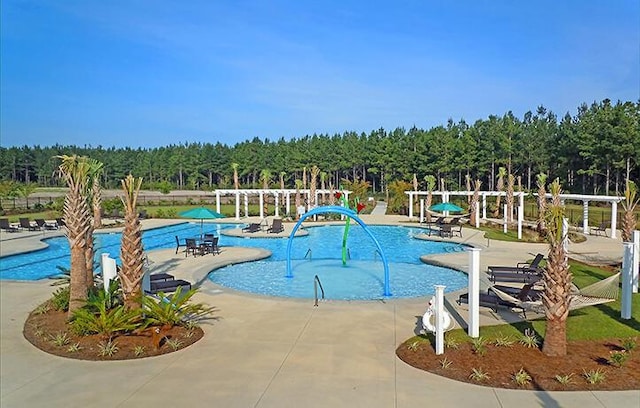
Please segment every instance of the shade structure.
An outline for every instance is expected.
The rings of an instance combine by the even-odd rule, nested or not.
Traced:
[[[213,219],[224,218],[224,215],[205,207],[200,207],[182,212],[179,214],[181,217],[193,219],[201,219],[201,236],[203,231],[203,223],[204,219]]]
[[[462,208],[452,203],[448,202],[441,202],[443,203],[436,204],[430,207],[430,210],[438,212],[446,212],[444,211],[453,212],[462,212],[463,210]]]

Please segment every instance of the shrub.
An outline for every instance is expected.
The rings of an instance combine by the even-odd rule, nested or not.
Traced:
[[[599,369],[597,370],[590,370],[589,372],[583,371],[583,375],[589,384],[597,384],[604,381],[605,380],[605,376],[603,372]]]
[[[622,346],[627,352],[631,352],[633,350],[637,347],[637,342],[636,338],[628,338],[621,341],[622,345]]]
[[[608,359],[609,364],[618,367],[622,367],[629,357],[631,355],[625,350],[621,350],[623,351],[611,351],[610,354],[609,361]]]
[[[471,341],[472,345],[472,349],[474,353],[483,356],[485,355],[487,350],[486,345],[487,345],[487,341],[484,337],[480,336],[480,337],[472,339]]]
[[[532,380],[532,378],[522,367],[518,372],[514,374],[513,378],[516,383],[520,386],[523,386],[529,384]]]
[[[134,310],[127,310],[119,298],[117,290],[117,281],[111,283],[109,292],[101,290],[90,295],[87,305],[84,307],[75,311],[71,323],[73,330],[77,333],[83,335],[95,333],[100,334],[110,339],[115,335],[121,332],[131,331],[139,327],[140,319],[140,311]]]
[[[523,337],[520,339],[520,343],[527,347],[528,348],[535,348],[539,346],[540,342],[534,331],[527,329],[524,333]]]
[[[571,383],[573,379],[573,373],[568,373],[570,374],[562,375],[557,375],[554,377],[559,383],[563,385],[567,385]]]
[[[62,346],[66,345],[70,342],[70,338],[68,336],[66,332],[60,332],[55,335],[50,335],[50,339],[53,344],[57,346]]]
[[[106,342],[102,342],[98,345],[99,349],[98,355],[102,356],[111,356],[115,355],[118,351],[117,343],[112,341],[111,339]]]
[[[180,286],[172,296],[167,296],[162,292],[158,294],[160,299],[158,300],[151,296],[145,296],[142,298],[143,312],[148,325],[155,326],[170,325],[168,326],[185,325],[191,321],[195,321],[206,317],[212,313],[214,309],[201,303],[192,303],[191,299],[198,289],[192,289],[182,294]]]
[[[487,372],[484,372],[481,368],[479,369],[474,368],[473,367],[472,372],[469,376],[469,378],[477,382],[481,382],[490,379],[490,377]]]

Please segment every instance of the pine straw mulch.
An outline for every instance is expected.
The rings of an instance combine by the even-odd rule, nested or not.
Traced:
[[[136,359],[170,353],[192,345],[204,336],[203,330],[198,327],[188,328],[180,326],[169,327],[163,326],[156,333],[154,328],[148,328],[139,334],[120,335],[112,339],[118,350],[111,356],[101,354],[100,344],[106,344],[106,339],[99,335],[78,336],[72,332],[67,321],[67,313],[51,309],[43,313],[32,312],[26,320],[23,331],[24,337],[36,347],[48,353],[59,356],[76,359],[98,361]],[[55,345],[54,338],[66,333],[68,340],[65,345]],[[72,345],[79,345],[78,350],[71,350]],[[136,356],[136,349],[144,351]]]
[[[470,342],[459,344],[458,348],[446,348],[443,355],[435,355],[435,347],[428,339],[421,337],[416,341],[415,337],[401,344],[396,351],[397,356],[406,363],[412,366],[444,377],[463,382],[492,387],[531,390],[563,391],[594,390],[640,390],[640,349],[636,348],[625,363],[620,368],[609,363],[610,352],[623,350],[618,339],[612,340],[584,341],[569,342],[567,357],[546,357],[539,348],[529,348],[517,342],[511,346],[498,346],[488,343],[485,356],[474,353]],[[586,380],[584,373],[599,370],[604,374],[605,378],[601,383],[591,384]],[[513,375],[523,368],[531,377],[530,383],[521,386],[516,383]],[[470,378],[473,369],[480,370],[488,375],[488,379],[478,382]],[[562,385],[555,377],[572,374],[570,384]],[[451,364],[447,368],[443,368],[445,360]]]

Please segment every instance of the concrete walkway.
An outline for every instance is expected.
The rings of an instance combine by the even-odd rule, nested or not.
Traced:
[[[204,278],[211,269],[220,265],[268,256],[267,252],[256,249],[224,248],[221,255],[186,258],[172,249],[150,252],[151,267],[157,271],[169,271],[179,277],[203,283],[196,299],[214,306],[216,319],[204,324],[205,338],[187,349],[168,355],[134,361],[106,362],[84,362],[52,356],[34,348],[22,337],[22,327],[29,312],[49,297],[53,289],[47,282],[20,282],[0,281],[0,407],[115,407],[172,405],[202,407],[414,407],[418,406],[447,407],[471,406],[476,407],[638,407],[640,390],[617,392],[534,392],[481,387],[445,379],[406,365],[395,356],[396,347],[415,333],[427,302],[426,298],[398,300],[383,302],[325,302],[314,308],[313,301],[263,297],[241,293],[217,286]],[[504,258],[510,264],[527,257],[527,253],[543,249],[491,241],[483,250],[481,257],[492,263]],[[620,241],[591,238],[579,248],[583,252],[621,253]],[[8,252],[37,246],[38,236],[7,241],[2,233],[0,243]],[[464,253],[431,258],[464,268]],[[463,241],[480,245],[482,240],[473,230],[465,229]],[[483,311],[482,324],[504,321],[502,316]],[[368,217],[371,223],[396,223],[402,219]]]

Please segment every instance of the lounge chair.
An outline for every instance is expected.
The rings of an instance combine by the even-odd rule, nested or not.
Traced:
[[[602,233],[606,238],[608,236],[606,230],[607,230],[607,226],[610,225],[610,221],[602,221],[599,226],[593,227],[590,228],[590,235],[594,235],[598,236]]]
[[[22,229],[26,229],[29,231],[36,231],[41,230],[39,226],[35,224],[32,224],[28,218],[19,218],[19,222],[20,226]]]
[[[488,266],[489,272],[520,272],[537,273],[541,273],[540,263],[544,258],[544,254],[538,253],[531,262],[521,262],[516,264],[516,266]]]
[[[57,223],[48,223],[43,219],[35,219],[35,221],[38,226],[41,230],[54,230],[58,229]]]
[[[248,226],[242,229],[242,232],[252,233],[257,232],[261,230],[261,224],[259,223],[250,223]]]
[[[150,289],[149,293],[155,294],[160,292],[167,293],[175,292],[180,286],[183,291],[187,291],[191,289],[191,283],[187,281],[180,279],[171,279],[169,280],[159,280],[150,282]]]
[[[0,230],[4,230],[8,232],[19,232],[20,228],[9,223],[8,219],[6,218],[0,218]]]
[[[494,283],[501,282],[512,282],[528,284],[533,284],[542,280],[543,276],[542,270],[538,271],[527,271],[506,270],[502,271],[490,271],[489,276],[489,280]]]
[[[488,307],[497,312],[499,308],[517,309],[521,311],[526,319],[526,310],[522,303],[523,299],[527,299],[532,286],[530,283],[522,287],[515,296],[509,297],[504,297],[499,295],[491,288],[485,293],[479,293],[479,305],[483,307]],[[463,303],[468,304],[469,300],[469,293],[460,295],[457,303],[461,305]]]
[[[62,227],[66,227],[66,224],[63,218],[56,218],[56,223],[58,226],[58,228]]]
[[[274,219],[271,225],[267,230],[267,232],[274,233],[278,233],[284,231],[284,227],[281,219]]]

